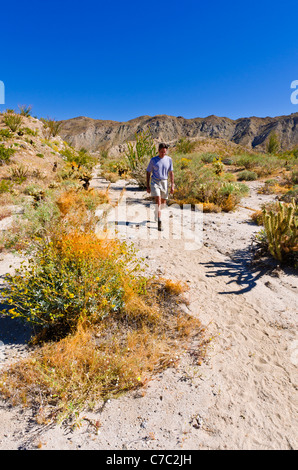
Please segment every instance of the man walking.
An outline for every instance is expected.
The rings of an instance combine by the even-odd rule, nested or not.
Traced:
[[[174,180],[173,165],[172,158],[167,155],[168,145],[164,143],[159,143],[159,154],[151,159],[147,168],[147,192],[152,195],[155,199],[157,216],[158,226],[158,230],[161,231],[162,229],[161,218],[161,206],[165,204],[168,197],[168,176],[170,176],[171,187],[170,192],[172,195],[174,191]],[[151,176],[151,182],[149,181]]]

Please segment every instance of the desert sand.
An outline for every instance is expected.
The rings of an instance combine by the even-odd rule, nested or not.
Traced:
[[[187,311],[201,319],[212,339],[204,362],[200,366],[192,364],[189,355],[185,354],[176,368],[169,368],[152,379],[141,389],[99,405],[96,410],[82,414],[81,426],[72,432],[66,427],[52,424],[39,426],[32,417],[32,410],[13,408],[0,401],[0,449],[95,450],[221,450],[273,450],[298,449],[297,392],[298,338],[297,331],[297,276],[294,271],[265,263],[250,264],[252,236],[261,229],[250,222],[250,214],[264,202],[275,197],[256,193],[260,182],[250,182],[250,195],[243,199],[237,210],[231,213],[205,214],[198,213],[200,229],[195,240],[190,239],[191,231],[190,220],[183,226],[190,229],[189,233],[181,233],[181,210],[176,207],[169,207],[163,210],[163,219],[169,223],[164,232],[158,232],[155,221],[150,220],[150,200],[146,192],[138,190],[137,185],[120,180],[110,186],[110,196],[116,200],[124,186],[127,213],[117,213],[117,235],[133,242],[140,256],[146,259],[148,273],[185,281],[189,287]],[[27,354],[26,342],[29,332],[20,325],[0,317],[0,366],[5,367],[10,361]],[[20,261],[16,255],[1,254],[0,276],[13,269]],[[91,187],[104,188],[109,184],[95,174]],[[93,424],[97,421],[101,422],[98,431]],[[107,217],[113,222],[114,212]]]

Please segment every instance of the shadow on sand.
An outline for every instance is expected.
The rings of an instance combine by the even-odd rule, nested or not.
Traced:
[[[251,290],[256,286],[257,280],[261,278],[264,275],[270,273],[277,268],[277,264],[275,260],[267,259],[262,262],[254,262],[252,259],[252,252],[248,249],[244,249],[233,252],[230,260],[220,262],[210,261],[206,263],[201,263],[206,267],[207,277],[213,277],[222,276],[229,277],[231,280],[227,282],[227,286],[235,283],[238,288],[217,293],[219,294],[238,294],[240,295]]]
[[[7,310],[7,304],[5,304],[1,298],[1,285],[0,287],[0,342],[9,345],[18,345],[27,344],[28,342],[35,333],[33,327],[21,320],[17,318],[13,319],[3,313]],[[4,276],[0,276],[0,283],[2,280]]]

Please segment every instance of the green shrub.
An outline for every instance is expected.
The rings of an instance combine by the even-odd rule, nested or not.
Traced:
[[[279,200],[289,203],[293,200],[294,200],[297,206],[298,202],[298,185],[296,185],[279,198],[281,199]]]
[[[247,194],[248,188],[245,184],[238,182],[230,181],[235,176],[222,172],[217,173],[217,168],[204,165],[200,154],[194,154],[189,161],[187,166],[183,168],[181,164],[181,159],[176,157],[173,158],[175,178],[175,189],[173,201],[180,204],[195,203],[204,203],[208,209],[212,208],[216,211],[220,210],[227,211],[233,210],[243,196]],[[212,153],[212,162],[214,157]]]
[[[37,136],[38,134],[38,130],[35,130],[35,131],[27,127],[21,129],[28,135],[33,136]]]
[[[293,171],[292,170],[291,177],[291,182],[295,185],[297,185],[298,183],[298,171],[297,169]]]
[[[196,143],[189,140],[184,137],[183,137],[177,141],[175,148],[176,152],[184,154],[191,153],[194,148],[196,144]]]
[[[222,162],[223,164],[229,166],[234,164],[234,160],[233,159],[228,157],[227,159],[227,157],[223,159]]]
[[[260,157],[256,155],[252,155],[242,154],[244,155],[239,155],[234,157],[235,165],[238,166],[242,167],[243,166],[246,170],[250,170],[258,165],[260,160]]]
[[[20,109],[20,113],[22,116],[29,117],[31,115],[31,111],[32,107],[31,105],[18,105],[19,109]]]
[[[271,132],[269,138],[269,140],[267,146],[267,152],[271,154],[275,154],[279,151],[280,147],[280,145],[278,137],[276,133],[275,132]]]
[[[26,169],[23,165],[20,164],[20,165],[13,167],[10,168],[10,179],[15,180],[21,181],[25,181],[27,179],[29,171],[27,167]]]
[[[7,148],[3,145],[5,144],[0,144],[0,165],[1,165],[5,163],[9,163],[10,162],[10,158],[15,152],[15,150],[10,148]]]
[[[7,140],[11,138],[12,136],[11,131],[10,133],[9,129],[1,129],[0,132],[0,138],[3,139]]]
[[[110,313],[121,310],[124,306],[124,288],[123,284],[126,268],[131,262],[131,254],[125,245],[117,241],[106,241],[97,239],[92,233],[79,233],[75,232],[54,239],[48,243],[43,243],[30,261],[17,270],[14,275],[8,275],[6,279],[8,286],[4,291],[4,296],[11,307],[9,312],[12,317],[20,317],[31,323],[35,323],[44,327],[55,327],[57,332],[61,328],[66,331],[77,327],[79,320],[87,315],[90,322],[97,322]],[[132,271],[130,269],[130,286],[134,284]],[[138,265],[135,260],[133,270]],[[136,288],[140,289],[141,285],[137,283]]]
[[[284,166],[284,162],[281,161],[281,159],[272,155],[255,155],[257,154],[251,155],[244,154],[240,155],[234,157],[234,161],[236,166],[244,167],[246,170],[253,171],[257,174],[258,177],[264,176],[272,174],[275,170],[280,168]]]
[[[0,182],[0,194],[7,193],[11,191],[12,187],[12,186],[11,182],[3,179]]]
[[[25,228],[26,236],[29,240],[36,236],[39,237],[43,236],[47,231],[51,232],[55,227],[59,220],[59,211],[55,202],[50,199],[49,197],[45,197],[44,190],[36,185],[35,190],[33,190],[33,184],[29,194],[39,201],[35,205],[28,204],[25,209],[23,216],[24,223],[28,225]],[[40,199],[41,194],[44,198]]]
[[[215,153],[203,153],[202,155],[201,153],[201,158],[202,162],[207,163],[213,163],[214,161],[215,160],[219,158],[217,154]]]
[[[246,170],[239,172],[237,175],[237,179],[240,181],[252,181],[257,179],[257,173],[247,170]]]
[[[19,115],[11,113],[6,113],[3,118],[4,123],[7,125],[12,132],[16,132],[20,127],[22,123],[22,117]]]
[[[95,166],[97,162],[97,158],[93,156],[90,155],[87,150],[83,148],[78,151],[70,147],[65,147],[60,153],[64,158],[65,156],[66,161],[72,164],[74,163],[76,167],[80,166],[84,166],[86,168],[90,170]]]
[[[100,159],[104,161],[108,159],[109,157],[109,150],[107,149],[101,149],[100,154]]]
[[[82,148],[77,152],[77,154],[74,161],[78,165],[83,166],[88,169],[90,170],[96,165],[98,161],[97,158],[89,154],[89,153],[86,149]]]
[[[46,118],[48,119],[43,118],[41,119],[47,132],[49,137],[52,136],[54,137],[58,135],[62,124],[61,122],[54,120],[56,119]]]
[[[34,183],[32,183],[30,184],[24,188],[24,194],[28,195],[33,196],[41,191],[42,191],[42,187]]]

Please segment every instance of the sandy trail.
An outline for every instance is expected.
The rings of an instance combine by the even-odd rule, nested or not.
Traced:
[[[251,193],[234,213],[220,214],[203,214],[201,238],[194,243],[179,234],[181,211],[174,207],[169,212],[170,236],[168,231],[158,233],[154,222],[150,221],[149,201],[145,193],[121,180],[109,186],[111,197],[116,200],[122,188],[126,185],[125,200],[128,211],[116,215],[118,235],[133,241],[141,256],[146,259],[148,273],[186,281],[189,286],[187,309],[205,324],[212,339],[206,360],[201,366],[193,366],[187,356],[183,357],[178,367],[166,370],[147,384],[142,392],[138,391],[106,403],[103,409],[85,414],[82,426],[72,433],[60,426],[39,426],[32,421],[30,410],[9,409],[3,405],[0,409],[0,449],[30,449],[39,446],[46,449],[281,449],[298,449],[297,402],[297,375],[298,353],[297,320],[297,276],[291,271],[275,270],[270,274],[264,266],[250,265],[249,247],[252,235],[260,229],[249,222],[249,214],[264,202],[270,200],[270,196],[258,195],[256,189],[260,183],[250,183]],[[92,182],[92,187],[105,188],[108,182],[96,176]],[[97,435],[91,423],[99,419],[102,425]],[[0,263],[2,274],[8,267],[6,259]]]

